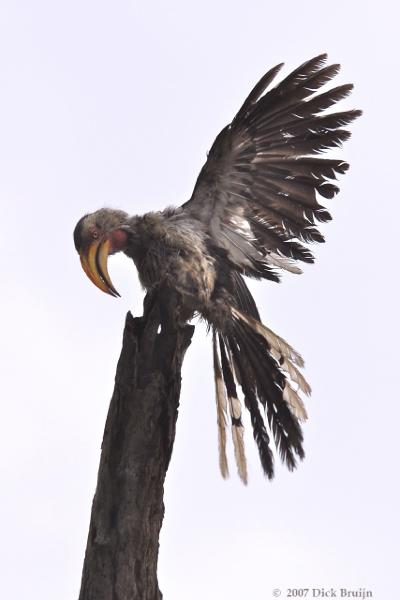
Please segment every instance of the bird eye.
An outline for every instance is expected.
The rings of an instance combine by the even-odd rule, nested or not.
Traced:
[[[93,239],[98,239],[99,235],[100,234],[96,231],[93,231],[92,234]]]

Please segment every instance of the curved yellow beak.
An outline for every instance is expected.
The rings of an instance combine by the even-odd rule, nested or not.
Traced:
[[[120,295],[115,288],[110,278],[107,267],[107,261],[110,250],[111,244],[109,240],[107,238],[98,240],[92,242],[88,248],[80,251],[80,258],[83,270],[92,282],[102,291],[115,297],[119,297]]]

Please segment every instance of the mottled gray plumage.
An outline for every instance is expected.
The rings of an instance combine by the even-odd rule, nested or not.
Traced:
[[[228,471],[225,452],[227,413],[231,416],[232,432],[239,475],[245,483],[247,476],[240,405],[235,384],[240,384],[250,416],[264,471],[269,477],[273,476],[272,438],[284,462],[292,469],[303,454],[300,420],[307,418],[301,393],[309,394],[311,390],[298,368],[304,366],[301,357],[284,340],[262,325],[256,305],[243,279],[243,275],[277,281],[281,270],[299,273],[298,261],[313,262],[313,255],[304,243],[324,241],[316,223],[330,220],[330,212],[320,203],[322,198],[332,198],[339,189],[331,181],[347,170],[348,164],[339,159],[325,159],[318,156],[321,152],[341,145],[351,135],[343,128],[362,113],[355,110],[331,114],[323,112],[351,92],[352,85],[343,85],[322,93],[316,92],[340,70],[338,65],[325,66],[326,55],[321,55],[303,64],[275,87],[266,91],[282,65],[272,68],[255,87],[232,122],[216,138],[189,201],[180,207],[133,217],[121,211],[102,209],[81,219],[74,232],[75,245],[81,256],[83,268],[94,283],[110,294],[117,295],[107,272],[106,255],[120,250],[134,260],[142,284],[147,290],[168,289],[178,293],[177,318],[185,321],[199,313],[214,329],[213,339],[221,470],[225,477]],[[262,416],[260,405],[266,413],[266,421]]]

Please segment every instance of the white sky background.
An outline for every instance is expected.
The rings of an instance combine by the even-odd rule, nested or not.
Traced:
[[[217,437],[210,341],[199,326],[184,365],[181,405],[174,452],[166,483],[166,513],[161,538],[159,577],[165,600],[270,598],[272,588],[334,586],[372,589],[379,600],[394,598],[398,550],[398,325],[397,321],[398,237],[398,17],[394,2],[189,2],[22,1],[4,1],[0,10],[0,168],[2,292],[1,327],[2,394],[0,428],[1,511],[0,594],[8,600],[68,600],[77,598],[105,422],[126,311],[141,315],[142,295],[133,266],[123,255],[110,260],[111,276],[123,299],[116,300],[101,293],[83,274],[72,241],[73,227],[82,214],[106,205],[140,213],[187,200],[216,133],[230,120],[257,79],[274,64],[285,60],[287,71],[324,50],[344,67],[338,81],[357,84],[352,98],[341,106],[363,108],[366,114],[352,127],[353,137],[341,154],[353,168],[341,180],[341,194],[330,203],[335,221],[324,228],[328,243],[315,249],[317,262],[300,277],[288,274],[280,286],[268,282],[252,285],[265,322],[303,353],[313,390],[305,433],[307,458],[292,475],[279,465],[273,484],[263,478],[249,427],[246,434],[251,478],[247,489],[240,485],[231,459],[231,479],[225,483],[218,474]]]

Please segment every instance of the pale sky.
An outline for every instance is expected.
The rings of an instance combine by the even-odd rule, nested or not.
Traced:
[[[394,599],[398,559],[398,334],[398,192],[399,87],[398,16],[395,2],[336,2],[186,1],[152,2],[88,0],[3,0],[0,10],[0,177],[2,269],[1,351],[2,393],[0,428],[1,526],[0,593],[6,600],[70,600],[77,597],[100,455],[100,447],[127,310],[141,315],[143,295],[133,266],[124,255],[110,260],[111,277],[122,296],[118,301],[99,292],[83,274],[71,238],[77,218],[102,206],[118,207],[135,214],[187,201],[214,137],[231,118],[261,74],[283,60],[287,72],[323,50],[344,67],[337,83],[354,82],[356,91],[341,107],[363,108],[365,115],[352,126],[353,137],[339,154],[351,163],[351,170],[340,180],[341,194],[329,203],[334,219],[324,230],[328,243],[314,249],[318,261],[301,276],[286,274],[280,286],[268,281],[251,285],[266,324],[287,339],[306,359],[306,374],[313,388],[305,434],[306,459],[294,474],[279,466],[273,483],[263,477],[249,427],[246,434],[250,481],[247,489],[240,484],[231,459],[231,480],[222,481],[218,469],[216,418],[211,363],[211,340],[200,325],[185,360],[176,442],[166,484],[166,513],[161,536],[159,580],[165,600],[270,599],[275,588],[306,587],[369,588],[378,600]]]

